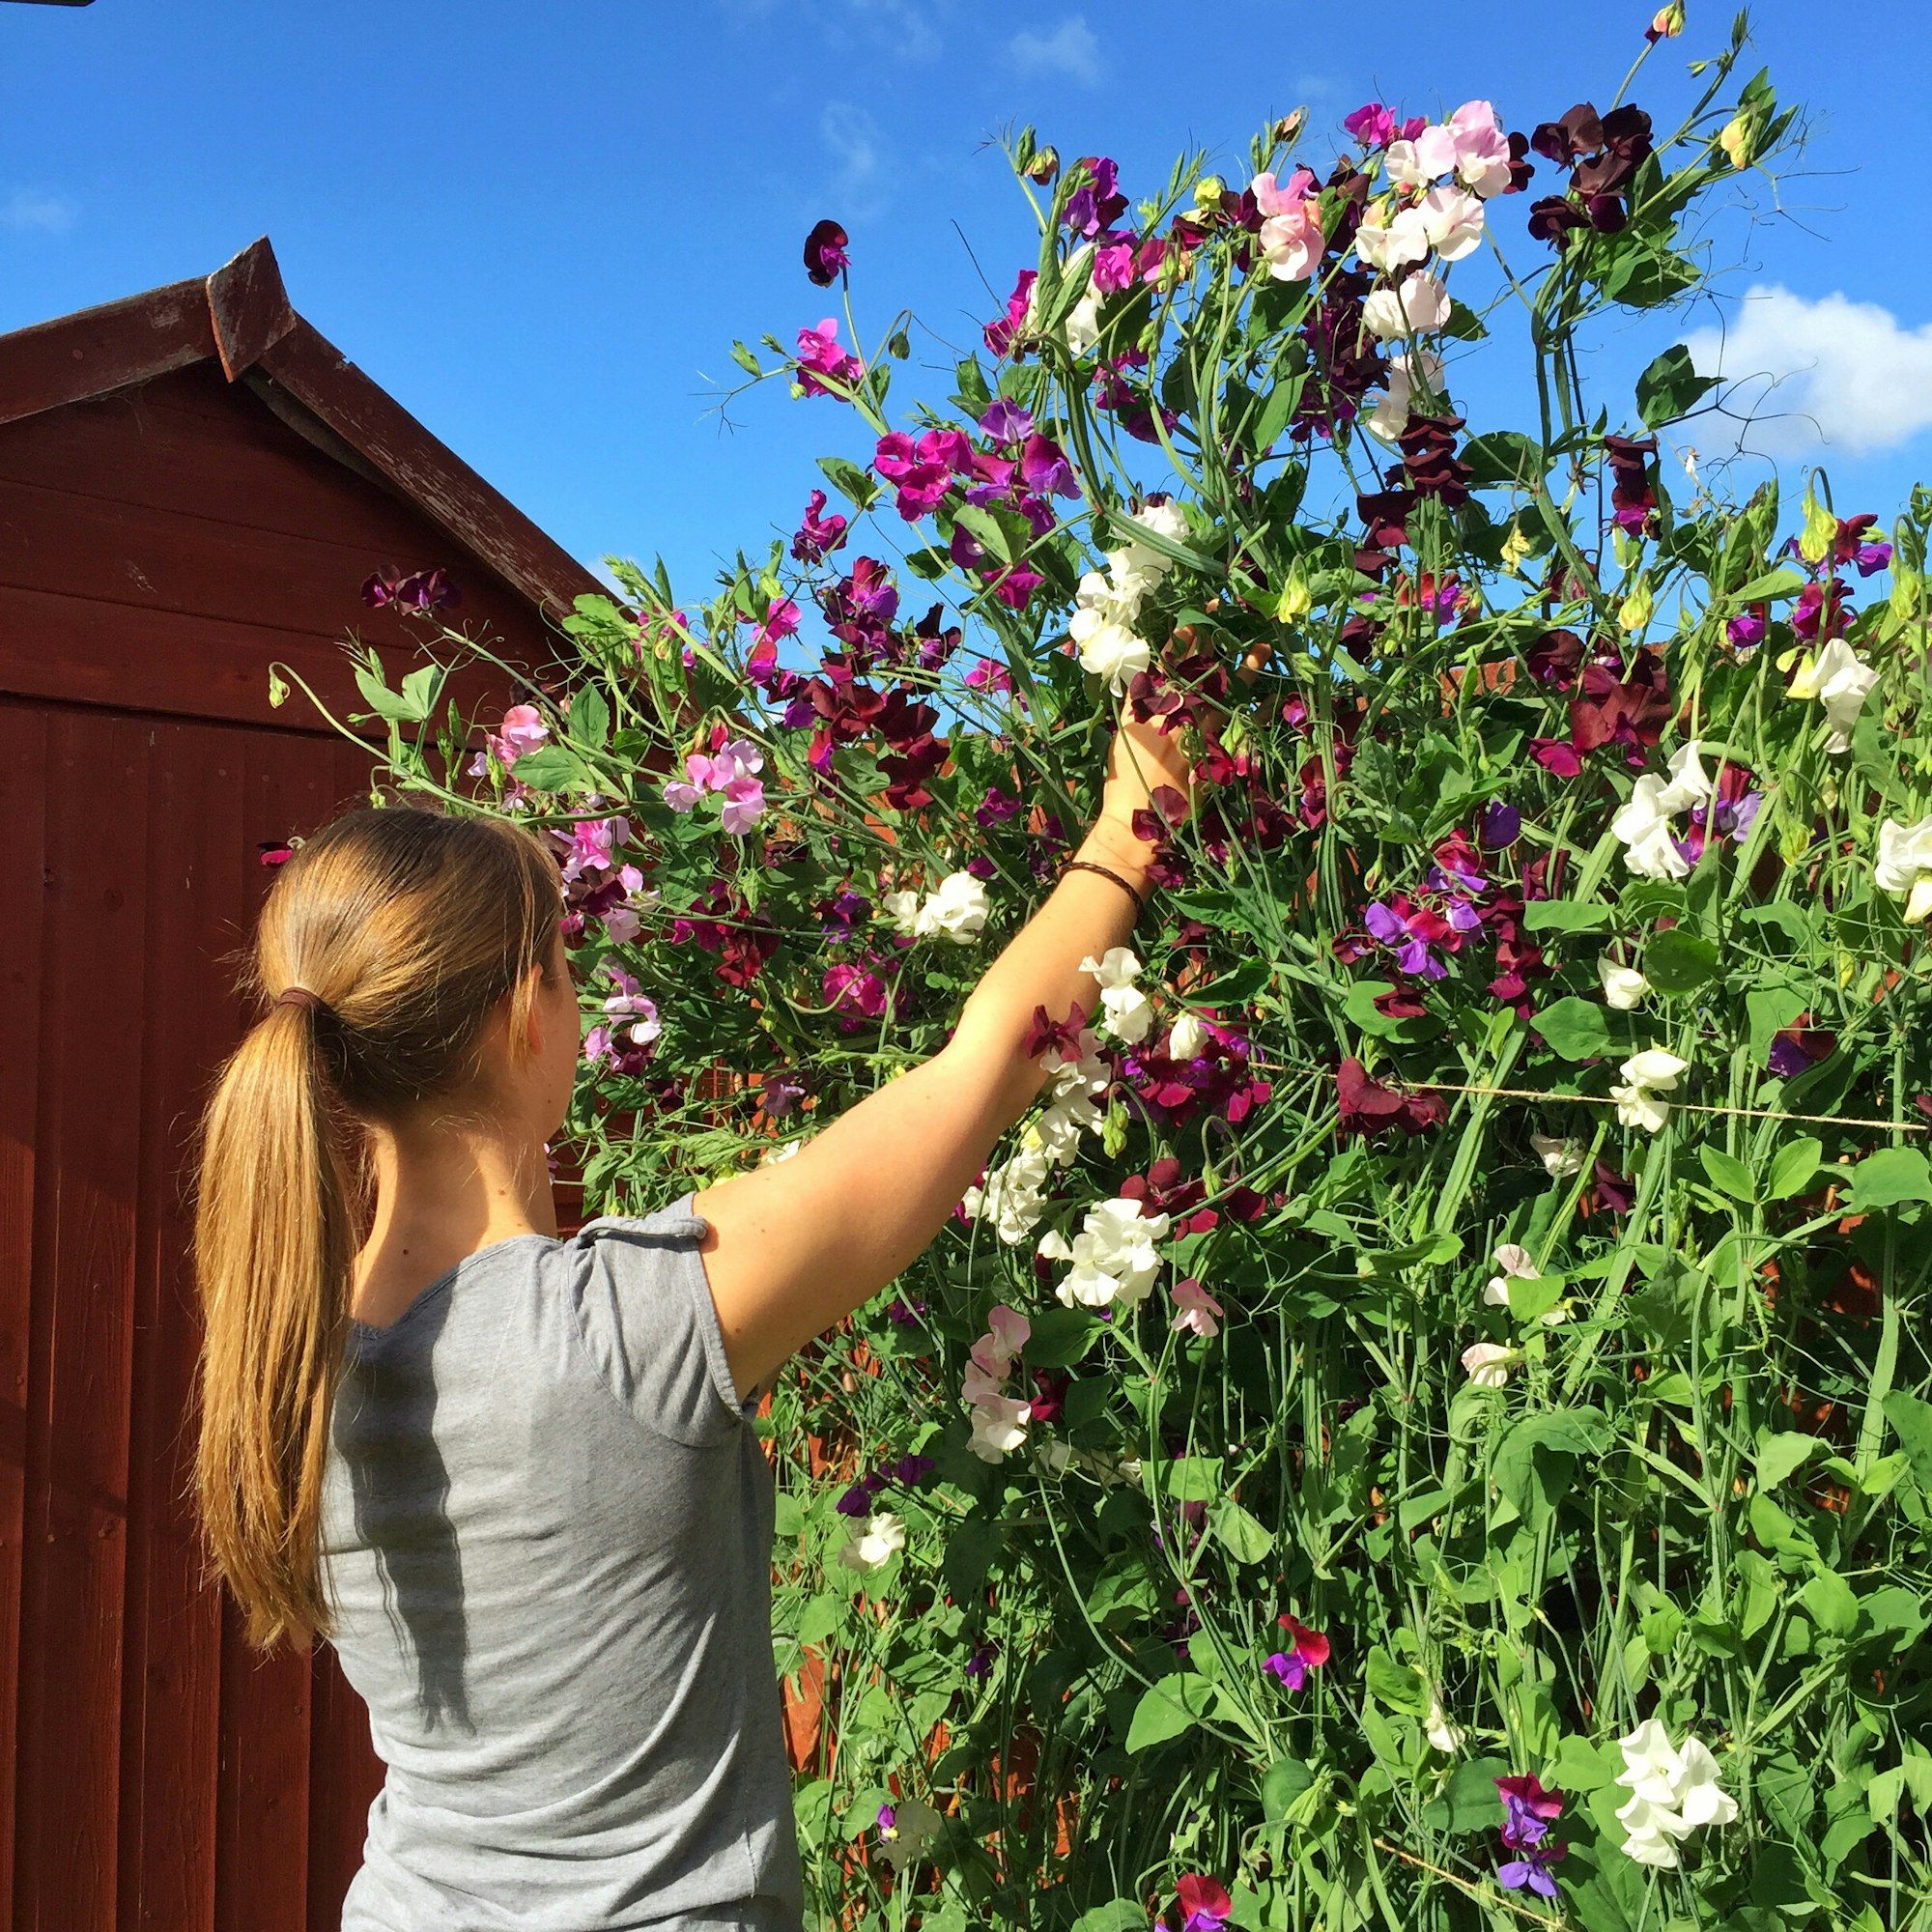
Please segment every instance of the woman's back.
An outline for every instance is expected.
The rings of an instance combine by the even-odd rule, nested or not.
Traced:
[[[697,1244],[705,1227],[685,1197],[642,1220],[595,1222],[568,1242],[525,1235],[471,1255],[383,1330],[355,1325],[335,1405],[322,1542],[344,1672],[366,1702],[388,1779],[372,1812],[365,1862],[345,1905],[344,1932],[515,1927],[521,1932],[597,1932],[616,1927],[797,1928],[800,1885],[769,1631],[772,1478],[734,1389]]]

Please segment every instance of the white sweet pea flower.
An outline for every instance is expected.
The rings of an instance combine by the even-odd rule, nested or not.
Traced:
[[[1629,871],[1660,880],[1687,877],[1692,867],[1677,846],[1664,801],[1665,781],[1648,773],[1636,780],[1632,796],[1611,819],[1611,831],[1625,848],[1624,861]]]
[[[1372,205],[1354,237],[1357,254],[1365,266],[1380,273],[1389,273],[1426,259],[1432,242],[1421,209],[1411,208],[1392,213],[1386,199]]]
[[[1498,1247],[1493,1257],[1493,1264],[1499,1272],[1488,1281],[1482,1298],[1487,1305],[1509,1307],[1509,1281],[1513,1278],[1534,1277],[1540,1271],[1526,1249],[1516,1243],[1507,1243]]]
[[[1860,659],[1843,639],[1833,638],[1816,654],[1807,653],[1796,669],[1786,695],[1799,699],[1816,698],[1824,709],[1831,733],[1825,749],[1831,753],[1842,753],[1850,750],[1850,735],[1871,689],[1878,683],[1878,672]]]
[[[1477,1387],[1492,1390],[1500,1389],[1506,1384],[1511,1371],[1520,1358],[1520,1350],[1493,1343],[1477,1343],[1465,1350],[1461,1356],[1461,1363],[1469,1380]]]
[[[1431,183],[1456,165],[1458,151],[1455,129],[1447,124],[1433,124],[1424,128],[1413,140],[1404,139],[1390,143],[1384,153],[1384,165],[1389,178],[1405,185],[1417,186]]]
[[[983,1397],[972,1405],[972,1431],[969,1442],[970,1450],[982,1461],[995,1464],[1024,1443],[1031,1411],[1030,1403],[995,1394]]]
[[[921,899],[921,894],[915,889],[900,889],[881,895],[880,908],[903,935],[914,936],[918,934],[918,916]]]
[[[1532,1132],[1530,1139],[1531,1145],[1548,1176],[1552,1179],[1570,1178],[1581,1172],[1585,1153],[1579,1144],[1567,1138],[1542,1135]]]
[[[1450,1721],[1439,1700],[1439,1695],[1432,1690],[1423,1726],[1426,1740],[1435,1750],[1444,1754],[1453,1754],[1461,1749],[1465,1735],[1463,1727]]]
[[[1667,761],[1668,781],[1657,797],[1658,808],[1668,814],[1684,811],[1708,800],[1713,794],[1714,787],[1700,761],[1701,741],[1694,739],[1686,742]]]
[[[1122,695],[1135,672],[1149,668],[1151,659],[1151,646],[1131,629],[1138,612],[1139,595],[1125,594],[1098,572],[1087,572],[1081,580],[1076,592],[1076,609],[1068,624],[1068,635],[1076,646],[1083,668],[1102,678],[1117,696]]]
[[[1932,815],[1922,818],[1908,828],[1888,816],[1880,825],[1878,853],[1873,868],[1875,884],[1887,894],[1907,898],[1902,916],[1911,923],[1922,923],[1932,912]]]
[[[878,1569],[905,1547],[905,1528],[903,1522],[890,1511],[882,1511],[869,1516],[863,1529],[855,1532],[838,1552],[838,1561],[846,1567],[866,1571]]]
[[[1669,1117],[1669,1102],[1662,1096],[1672,1093],[1688,1063],[1663,1049],[1650,1048],[1634,1055],[1622,1064],[1623,1084],[1611,1087],[1611,1097],[1616,1100],[1619,1122],[1628,1126],[1639,1126],[1651,1134],[1661,1130]]]
[[[1723,1825],[1734,1821],[1740,1813],[1735,1799],[1723,1791],[1719,1783],[1719,1768],[1714,1755],[1697,1738],[1687,1736],[1680,1750],[1681,1770],[1675,1787],[1677,1806],[1686,1824],[1694,1828]]]
[[[1606,1006],[1615,1010],[1629,1011],[1635,1009],[1649,989],[1649,982],[1640,971],[1618,964],[1606,952],[1599,955],[1598,971]]]
[[[1168,575],[1176,561],[1164,553],[1130,536],[1122,549],[1107,553],[1108,574],[1117,592],[1137,601]],[[1187,526],[1179,505],[1170,500],[1145,505],[1122,520],[1130,529],[1143,529],[1179,545],[1187,541]]]
[[[1133,984],[1143,966],[1128,947],[1118,946],[1111,948],[1097,960],[1090,953],[1080,961],[1080,970],[1095,975],[1101,989],[1102,1025],[1116,1037],[1132,1044],[1146,1038],[1154,1014],[1151,1002]]]
[[[1461,187],[1442,185],[1431,188],[1422,201],[1419,211],[1429,241],[1443,261],[1456,261],[1474,251],[1481,243],[1485,218],[1484,205],[1477,196]]]
[[[977,938],[988,916],[989,906],[984,884],[971,873],[962,870],[946,876],[921,906],[918,919],[919,932],[942,936],[957,944],[968,944]]]
[[[1614,1814],[1626,1829],[1625,1853],[1635,1861],[1662,1868],[1675,1868],[1679,1862],[1678,1844],[1695,1829],[1731,1822],[1739,1815],[1736,1802],[1720,1788],[1717,1759],[1696,1738],[1687,1736],[1681,1748],[1673,1746],[1661,1723],[1653,1717],[1618,1742],[1626,1766],[1616,1782],[1631,1791],[1631,1798]]]
[[[1441,328],[1449,319],[1450,305],[1448,293],[1440,278],[1421,269],[1410,272],[1398,287],[1377,288],[1363,302],[1363,323],[1379,340],[1388,341],[1412,333],[1423,334]]]
[[[1070,1263],[1068,1271],[1056,1288],[1057,1298],[1065,1305],[1136,1307],[1150,1293],[1161,1263],[1153,1243],[1167,1236],[1171,1219],[1165,1212],[1144,1217],[1139,1201],[1123,1197],[1103,1201],[1086,1212],[1082,1228],[1070,1243],[1057,1231],[1050,1231],[1037,1246],[1041,1257]]]
[[[1437,396],[1442,393],[1443,359],[1439,355],[1424,347],[1406,351],[1397,351],[1390,353],[1386,393],[1363,421],[1366,427],[1386,441],[1394,442],[1409,420],[1418,376],[1422,386]]]
[[[1083,293],[1061,327],[1065,348],[1076,357],[1084,356],[1097,344],[1101,296],[1094,287],[1091,276]],[[1063,279],[1078,275],[1083,262],[1093,254],[1093,242],[1084,242],[1069,253],[1062,267]],[[1029,298],[1023,324],[1024,333],[1039,333],[1038,307],[1039,287],[1037,283]]]
[[[1200,1054],[1208,1037],[1205,1025],[1195,1013],[1183,1011],[1174,1022],[1169,1032],[1166,1050],[1169,1058],[1179,1061],[1190,1061]]]

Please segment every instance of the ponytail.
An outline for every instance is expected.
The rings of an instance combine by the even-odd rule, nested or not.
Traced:
[[[206,1120],[203,1175],[195,1221],[195,1259],[206,1321],[197,1483],[213,1557],[244,1610],[250,1640],[260,1645],[327,1633],[329,1624],[318,1561],[322,1490],[332,1402],[348,1318],[349,1277],[355,1240],[342,1136],[316,1038],[319,1013],[298,1004],[275,1004],[224,1067]]]
[[[348,1332],[352,1270],[360,1234],[362,1130],[468,1093],[480,1072],[480,1047],[492,1011],[507,997],[514,1037],[521,1036],[536,979],[552,967],[562,906],[557,862],[531,834],[504,823],[395,807],[351,812],[307,840],[279,871],[261,916],[252,984],[273,1003],[224,1065],[205,1118],[194,1232],[195,1264],[205,1323],[195,1487],[213,1563],[239,1602],[250,1639],[263,1647],[327,1634],[331,1621],[320,1525],[332,1409]]]

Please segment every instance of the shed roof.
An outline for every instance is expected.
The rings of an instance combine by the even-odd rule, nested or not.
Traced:
[[[227,382],[243,382],[290,426],[344,464],[417,506],[435,525],[486,562],[531,603],[554,615],[568,614],[577,596],[606,591],[604,584],[409,413],[293,308],[270,242],[265,236],[207,277],[194,277],[0,336],[0,425],[125,388],[198,362],[215,361]]]

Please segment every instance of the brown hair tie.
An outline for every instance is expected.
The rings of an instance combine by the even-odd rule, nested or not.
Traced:
[[[304,1009],[312,1013],[322,1009],[326,1005],[312,990],[299,985],[291,985],[278,995],[273,1003],[274,1007],[293,1006]]]
[[[1081,869],[1094,871],[1112,880],[1125,891],[1135,903],[1137,919],[1146,913],[1146,900],[1142,894],[1119,872],[1105,866],[1088,860],[1074,859],[1064,863],[1062,870]]]

